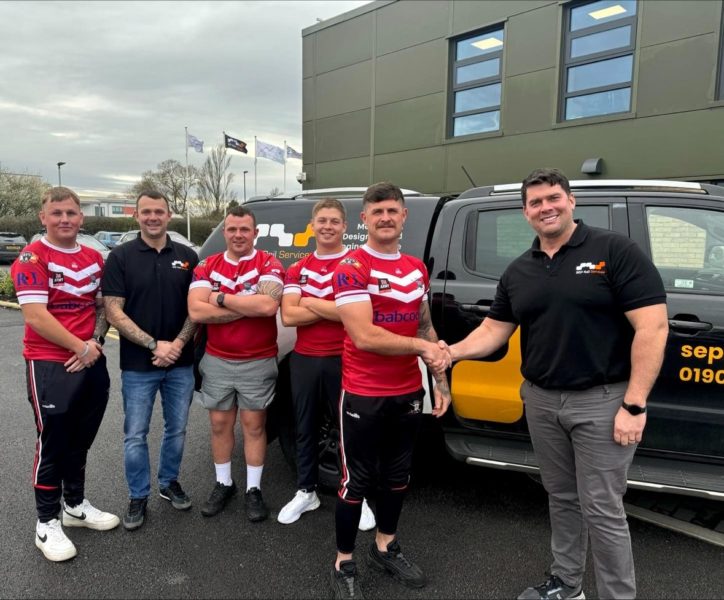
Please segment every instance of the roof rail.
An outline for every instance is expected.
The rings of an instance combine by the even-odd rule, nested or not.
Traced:
[[[339,187],[337,188],[307,189],[296,192],[285,193],[272,197],[262,195],[251,197],[246,201],[277,200],[281,200],[298,199],[308,197],[333,197],[337,196],[341,197],[358,196],[362,196],[369,187]],[[405,197],[412,196],[412,197],[425,195],[415,190],[403,189],[401,191]]]
[[[573,180],[569,182],[571,189],[596,189],[613,188],[622,189],[645,190],[655,189],[660,190],[683,191],[695,193],[707,193],[700,183],[665,180],[647,180],[635,179],[629,180],[622,179],[618,180]],[[522,183],[516,183],[514,184],[496,185],[492,187],[491,195],[516,192],[521,191]]]

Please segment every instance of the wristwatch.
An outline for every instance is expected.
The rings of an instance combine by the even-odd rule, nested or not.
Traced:
[[[219,307],[223,307],[224,305],[225,294],[224,292],[220,292],[217,296],[216,301]]]
[[[635,404],[628,404],[624,401],[621,406],[631,414],[631,415],[636,416],[643,414],[647,412],[647,406],[642,406]]]
[[[157,347],[157,341],[154,339],[152,339],[146,346],[151,352],[155,351]]]
[[[93,336],[93,338],[92,339],[96,341],[101,347],[104,345],[105,341],[105,337],[101,335],[97,336]]]

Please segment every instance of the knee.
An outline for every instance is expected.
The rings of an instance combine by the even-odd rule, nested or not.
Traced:
[[[254,440],[258,440],[264,437],[265,433],[265,428],[263,424],[258,424],[245,424],[243,428],[244,436]]]
[[[214,419],[212,418],[210,423],[211,433],[214,437],[229,435],[229,433],[233,432],[233,427],[234,423],[224,419]]]

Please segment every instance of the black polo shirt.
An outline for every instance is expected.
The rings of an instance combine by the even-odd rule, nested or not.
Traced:
[[[531,249],[512,262],[501,277],[489,315],[492,319],[518,324],[521,330],[522,373],[526,379],[545,389],[577,390],[627,380],[631,371],[630,354],[634,331],[623,312],[651,305],[665,303],[666,297],[661,277],[650,260],[632,240],[620,234],[587,226],[577,219],[577,226],[570,240],[550,259],[542,250],[537,237]]]
[[[115,247],[106,261],[102,281],[102,292],[104,296],[125,297],[124,312],[137,326],[158,340],[173,341],[181,330],[188,315],[187,304],[188,291],[194,269],[198,262],[198,257],[191,248],[173,241],[167,235],[166,246],[159,252],[142,241],[140,234],[137,238]],[[152,357],[151,351],[120,336],[120,366],[122,370],[147,371],[158,369],[151,363]],[[179,359],[173,366],[187,366],[193,364],[193,343],[187,343]]]

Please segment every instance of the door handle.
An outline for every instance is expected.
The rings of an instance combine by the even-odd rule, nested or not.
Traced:
[[[486,314],[489,313],[491,307],[490,306],[475,304],[460,304],[459,306],[461,310],[482,314]]]
[[[712,324],[710,323],[698,321],[687,321],[673,319],[669,321],[670,328],[679,329],[694,331],[708,331],[712,329]]]

